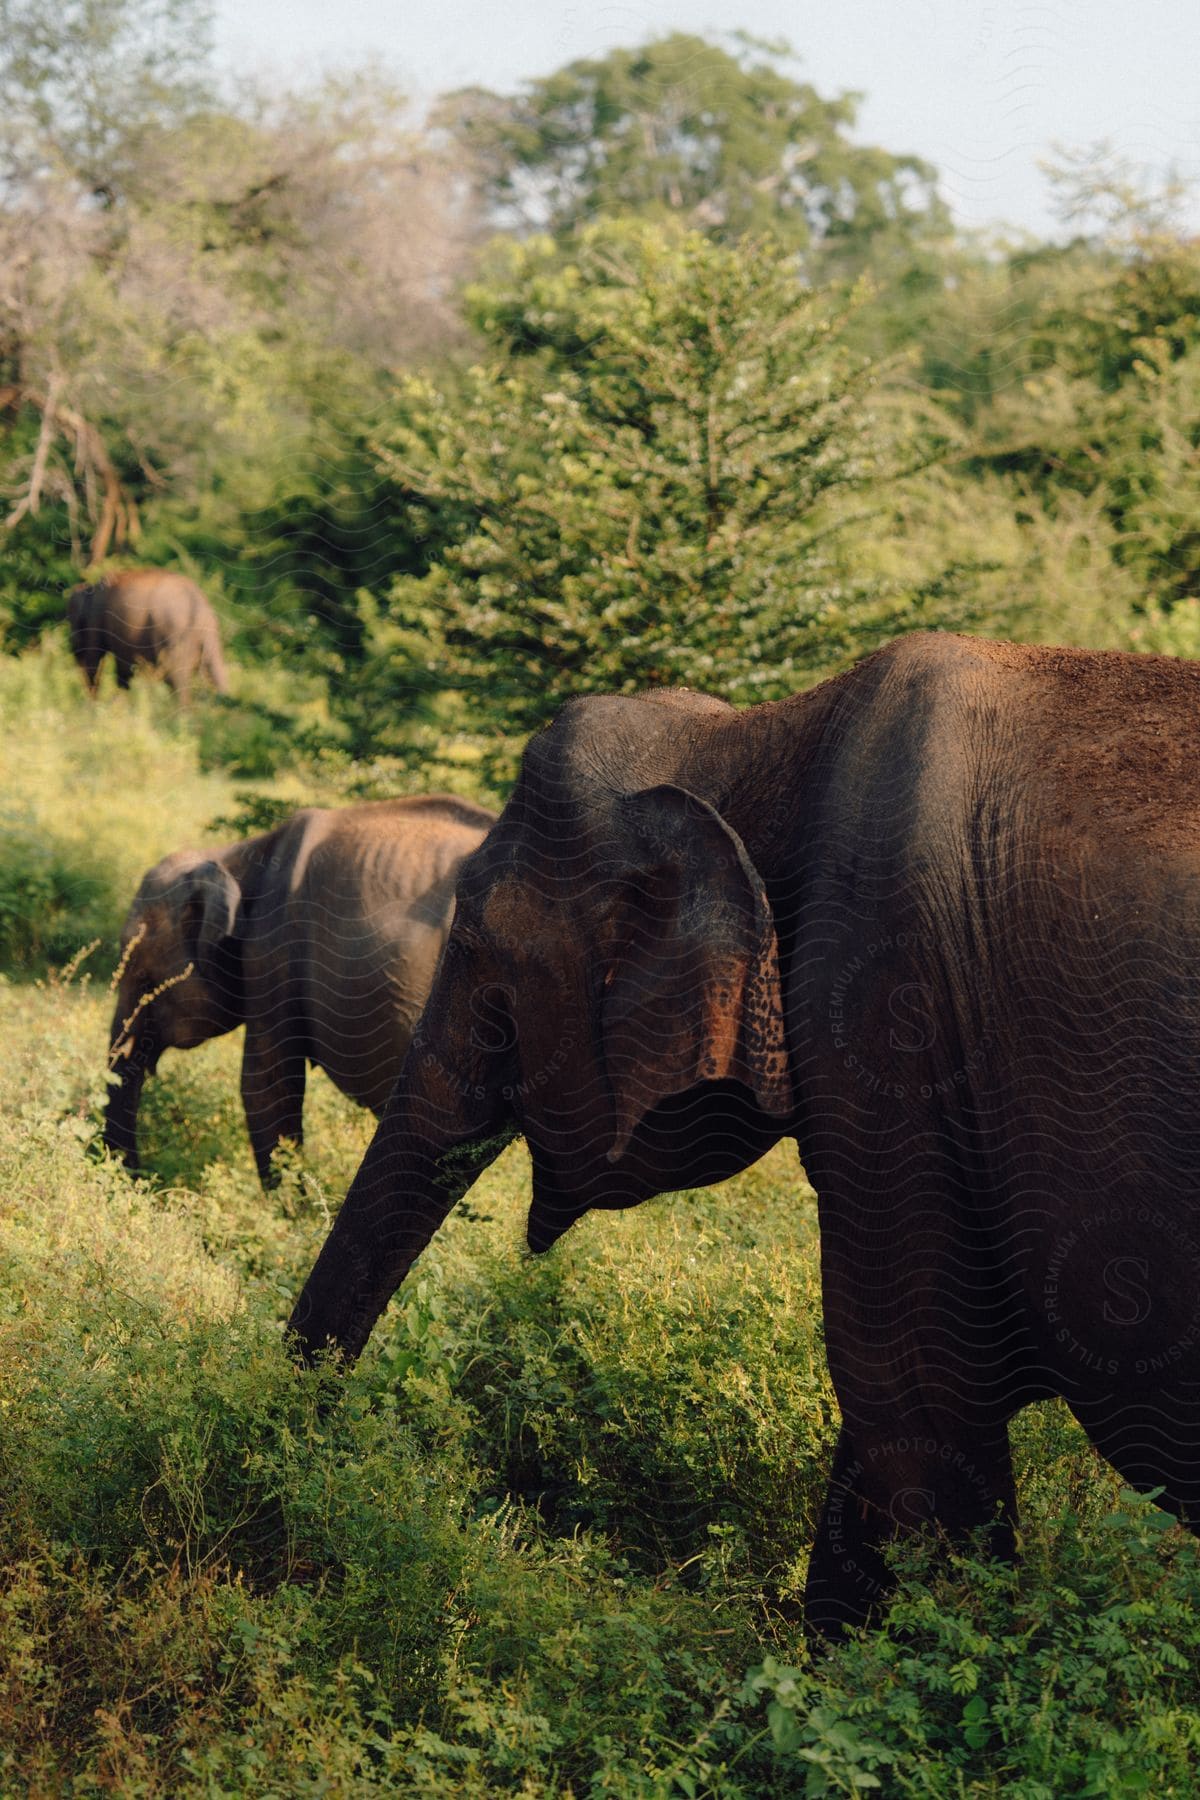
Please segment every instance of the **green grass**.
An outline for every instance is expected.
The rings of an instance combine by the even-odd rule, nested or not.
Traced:
[[[514,1144],[446,1223],[343,1387],[293,1369],[281,1350],[281,1326],[369,1136],[372,1121],[316,1076],[309,1087],[306,1144],[269,1197],[255,1179],[237,1093],[239,1036],[164,1058],[142,1107],[146,1179],[135,1183],[96,1152],[109,1000],[99,951],[69,980],[43,972],[119,910],[140,867],[232,805],[243,790],[199,766],[196,735],[149,686],[86,711],[56,651],[0,669],[5,704],[19,707],[26,753],[8,761],[6,797],[34,841],[109,886],[66,903],[50,950],[25,920],[24,960],[0,988],[0,1795],[517,1795],[579,1800],[876,1793],[940,1797],[1194,1795],[1200,1696],[1200,1570],[1194,1546],[1145,1503],[1127,1503],[1062,1407],[1030,1408],[1014,1428],[1025,1554],[1016,1572],[910,1547],[887,1626],[813,1664],[794,1618],[838,1417],[823,1356],[814,1200],[785,1145],[726,1188],[583,1220],[547,1258],[523,1254],[529,1171]],[[121,781],[102,775],[120,749]]]
[[[89,702],[64,646],[57,638],[18,658],[0,658],[0,714],[6,722],[0,749],[0,967],[23,972],[67,961],[82,945],[99,938],[98,961],[111,967],[123,916],[143,870],[183,842],[202,842],[208,820],[230,805],[236,790],[227,776],[200,770],[196,742],[161,684],[139,678],[124,695],[108,682],[98,703]]]

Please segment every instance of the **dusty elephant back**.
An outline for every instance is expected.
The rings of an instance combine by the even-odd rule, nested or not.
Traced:
[[[217,619],[206,597],[191,579],[174,571],[143,569],[114,572],[73,592],[66,603],[72,649],[93,692],[100,663],[108,653],[115,657],[120,685],[126,685],[133,666],[140,664],[158,668],[185,702],[193,676],[204,674],[219,692],[227,692],[228,684]]]
[[[190,578],[170,571],[137,570],[115,573],[99,585],[104,618],[114,651],[124,649],[131,658],[153,661],[190,633],[199,641],[210,628],[215,631],[215,616],[204,594]]]
[[[376,802],[339,810],[310,809],[291,821],[275,854],[289,878],[286,904],[279,909],[274,952],[265,959],[274,965],[287,954],[290,984],[307,1034],[306,1052],[347,1095],[379,1112],[391,1089],[427,997],[453,914],[455,884],[462,861],[476,849],[495,819],[489,812],[449,795]]]

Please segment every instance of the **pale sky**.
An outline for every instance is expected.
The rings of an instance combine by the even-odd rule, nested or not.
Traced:
[[[1011,0],[772,0],[639,0],[630,4],[586,4],[581,0],[406,0],[218,0],[218,49],[224,65],[294,81],[365,64],[388,69],[411,93],[422,98],[469,83],[507,90],[572,60],[680,29],[711,36],[741,28],[761,37],[786,37],[802,58],[799,73],[824,95],[850,88],[865,92],[857,135],[895,152],[916,151],[940,168],[944,196],[963,225],[1003,223],[1041,233],[1056,231],[1045,180],[1036,165],[1055,142],[1078,149],[1107,138],[1136,163],[1175,170],[1200,184],[1200,0],[1050,0],[1040,5]]]

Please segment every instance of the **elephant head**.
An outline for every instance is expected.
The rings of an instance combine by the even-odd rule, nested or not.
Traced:
[[[673,696],[670,703],[600,699],[574,703],[527,750],[520,780],[498,825],[459,873],[454,926],[423,1018],[378,1131],[293,1314],[292,1327],[307,1355],[331,1342],[353,1357],[403,1275],[449,1209],[515,1131],[525,1135],[534,1169],[527,1241],[543,1251],[588,1209],[626,1207],[665,1190],[723,1180],[758,1157],[785,1131],[794,1103],[784,1035],[777,936],[764,885],[733,825],[685,779],[697,749],[737,715],[699,696]]]
[[[104,1136],[105,1145],[134,1169],[138,1167],[136,1136],[137,1115],[143,1083],[165,1048],[190,1048],[234,1028],[243,1019],[243,1001],[238,940],[242,895],[238,880],[225,862],[194,852],[178,852],[166,858],[144,876],[122,931],[119,991],[110,1032],[109,1065],[117,1079],[110,1092]]]

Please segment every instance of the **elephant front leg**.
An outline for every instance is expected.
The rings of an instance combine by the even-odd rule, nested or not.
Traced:
[[[96,699],[98,692],[99,674],[104,652],[86,647],[75,652],[76,659],[86,691],[92,699]]]
[[[300,1144],[303,1140],[303,1106],[306,1070],[304,1055],[281,1045],[272,1038],[254,1033],[248,1026],[242,1066],[241,1088],[250,1139],[260,1179],[267,1189],[277,1183],[278,1177],[272,1171],[272,1155],[283,1137]]]
[[[962,1421],[935,1417],[890,1433],[841,1431],[808,1573],[805,1596],[805,1623],[811,1636],[837,1641],[846,1631],[865,1624],[885,1601],[894,1583],[883,1551],[901,1533],[933,1527],[958,1543],[979,1527],[987,1528],[992,1555],[1011,1558],[1015,1551],[1016,1506],[1006,1425],[985,1433],[964,1429]]]

